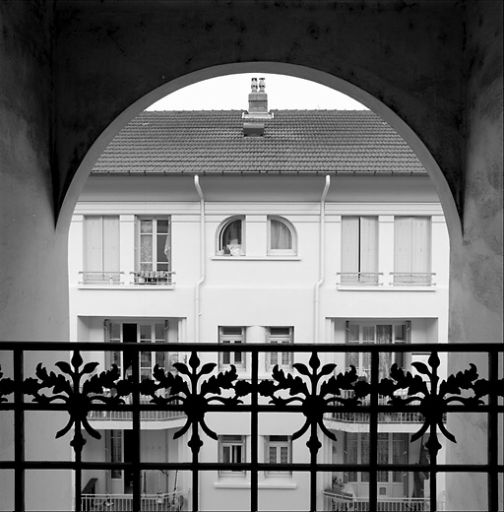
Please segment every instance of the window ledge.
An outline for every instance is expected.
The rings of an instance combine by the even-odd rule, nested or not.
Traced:
[[[83,290],[144,290],[142,289],[151,290],[175,290],[175,285],[146,285],[144,284],[140,285],[130,284],[110,285],[102,284],[104,285],[94,284],[78,284],[76,289]]]
[[[258,489],[268,489],[275,490],[279,489],[286,490],[293,490],[298,488],[297,482],[293,481],[290,476],[283,478],[268,478],[258,482]],[[250,489],[251,485],[249,480],[242,479],[241,481],[234,478],[222,478],[222,479],[214,483],[214,487],[220,489]]]
[[[343,285],[337,284],[336,286],[337,290],[342,291],[367,291],[390,292],[403,292],[408,291],[433,292],[437,291],[437,286],[391,286],[377,285],[373,286],[357,285]]]
[[[218,261],[301,261],[300,257],[293,255],[292,256],[286,255],[257,256],[221,256],[217,255],[211,257],[211,260]]]

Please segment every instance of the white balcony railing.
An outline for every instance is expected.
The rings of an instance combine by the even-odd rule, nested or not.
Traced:
[[[331,491],[324,491],[324,510],[334,512],[369,512],[369,498],[365,497],[347,497]],[[414,511],[421,512],[429,510],[429,498],[416,498],[402,497],[396,498],[380,497],[377,501],[377,512],[409,512]]]
[[[384,274],[380,272],[338,272],[337,274],[339,277],[339,285],[356,286],[377,286],[381,284],[381,277]]]
[[[133,512],[133,498],[131,494],[82,494],[82,512],[96,512],[100,511],[121,512]],[[183,510],[185,493],[181,491],[176,491],[169,493],[147,494],[142,494],[140,502],[141,505],[140,512],[178,512]]]
[[[435,286],[434,277],[437,274],[433,273],[411,272],[390,272],[391,280],[391,284],[394,286]]]
[[[88,285],[118,285],[122,284],[121,277],[124,273],[119,271],[80,271],[79,274],[81,277],[81,284]]]

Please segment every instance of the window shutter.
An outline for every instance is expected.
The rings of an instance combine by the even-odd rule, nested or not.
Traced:
[[[430,272],[430,218],[424,217],[413,217],[411,224],[412,233],[411,234],[411,240],[412,244],[411,253],[412,262],[411,263],[412,272],[425,273]]]
[[[341,228],[342,232],[341,239],[341,272],[346,273],[355,273],[359,272],[359,217],[342,217]]]
[[[102,216],[85,216],[84,221],[84,270],[90,272],[100,272],[104,270],[102,257],[103,253],[103,247]]]
[[[376,217],[360,217],[360,224],[360,272],[369,273],[376,273],[378,269],[378,222]]]
[[[119,216],[107,216],[103,218],[103,270],[107,272],[119,272]]]

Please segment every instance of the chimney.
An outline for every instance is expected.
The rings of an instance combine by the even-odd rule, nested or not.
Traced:
[[[251,81],[251,91],[248,97],[249,101],[249,107],[248,111],[242,114],[243,121],[243,130],[244,136],[264,136],[265,121],[273,118],[273,114],[268,111],[268,106],[267,95],[265,91],[265,78],[261,77],[258,79],[254,76]]]

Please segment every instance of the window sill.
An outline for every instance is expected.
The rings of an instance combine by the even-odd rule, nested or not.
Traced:
[[[260,256],[221,256],[217,255],[211,257],[211,260],[216,261],[300,261],[301,259],[300,257],[293,255],[282,255]]]
[[[112,285],[104,284],[78,284],[76,289],[83,290],[145,290],[172,290],[176,288],[174,284],[161,285],[131,284],[116,284]]]
[[[258,489],[285,490],[293,490],[298,488],[298,484],[291,479],[290,475],[284,478],[276,477],[277,478],[268,477],[264,480],[260,480],[258,483]],[[251,489],[250,480],[238,480],[231,477],[225,477],[214,483],[214,487],[218,489]]]
[[[390,292],[403,292],[408,291],[433,292],[437,291],[437,286],[411,286],[371,285],[346,285],[337,284],[336,286],[337,290],[342,291],[367,291]]]

